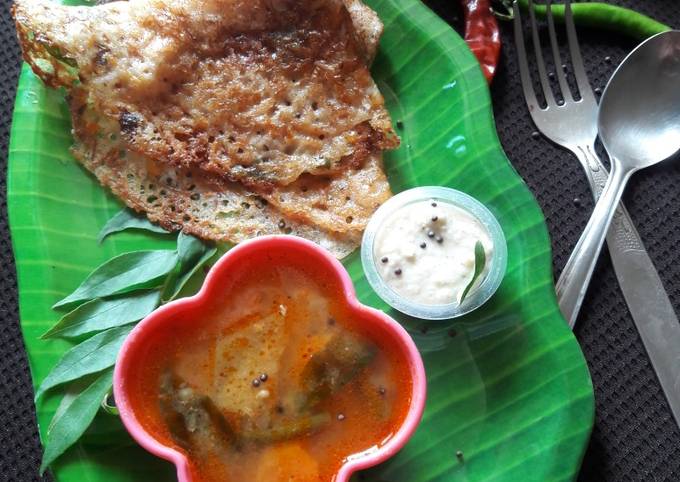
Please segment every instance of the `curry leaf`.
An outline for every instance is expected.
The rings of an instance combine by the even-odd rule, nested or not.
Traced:
[[[168,281],[163,297],[164,301],[169,301],[176,298],[188,281],[196,272],[203,265],[216,253],[217,249],[213,246],[209,245],[197,238],[193,236],[180,233],[177,242],[177,249],[180,267],[178,273]]]
[[[462,303],[477,280],[482,273],[485,267],[486,263],[486,256],[483,244],[479,241],[477,241],[474,248],[475,262],[473,277],[465,288],[462,294],[460,299],[460,303]]]
[[[109,368],[101,373],[89,386],[75,396],[71,395],[71,399],[62,405],[62,409],[55,414],[47,433],[44,452],[40,470],[41,475],[48,466],[68,448],[78,440],[92,422],[100,406],[101,401],[112,385],[113,368]]]
[[[61,318],[58,323],[45,333],[41,338],[71,338],[85,334],[104,330],[138,321],[146,316],[158,306],[160,301],[160,294],[158,290],[149,290],[108,299],[102,299],[98,298],[81,305]]]
[[[168,234],[166,230],[161,227],[150,222],[145,216],[139,215],[130,209],[123,209],[111,218],[103,227],[98,236],[98,242],[101,243],[109,235],[118,232],[130,229],[135,229]]]
[[[98,372],[114,365],[120,347],[133,327],[128,325],[107,330],[97,334],[68,350],[44,380],[36,392],[35,399],[37,400],[49,389],[67,382],[78,379],[83,376]]]
[[[177,252],[173,250],[155,250],[153,251],[138,251],[125,253],[113,258],[96,268],[73,293],[55,304],[53,308],[63,307],[72,303],[103,297],[130,291],[137,288],[154,286],[154,283],[174,269],[178,260]],[[156,286],[163,284],[159,282]]]
[[[55,424],[73,401],[92,381],[96,375],[89,377],[84,377],[68,385],[48,427],[47,431],[48,435],[52,430]]]
[[[57,60],[71,67],[78,67],[77,61],[75,59],[68,57],[63,53],[61,51],[59,47],[46,43],[42,43],[42,44],[46,51]]]

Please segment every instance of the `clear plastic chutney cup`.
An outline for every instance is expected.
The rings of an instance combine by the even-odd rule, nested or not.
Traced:
[[[390,306],[410,316],[422,319],[438,320],[455,318],[470,312],[484,304],[497,290],[505,274],[507,263],[507,245],[501,226],[488,208],[471,196],[453,189],[436,186],[414,188],[397,194],[379,208],[369,222],[363,237],[361,249],[362,265],[369,283],[378,295]],[[458,213],[460,209],[466,216],[460,213],[457,221],[462,222],[467,219],[478,232],[484,232],[485,246],[490,254],[485,261],[484,269],[461,302],[457,299],[447,302],[425,302],[422,297],[437,268],[430,269],[436,260],[434,252],[443,253],[448,263],[458,255],[452,251],[446,255],[445,250],[456,250],[456,241],[444,240],[436,233],[436,228],[426,227],[441,224],[436,215],[427,220],[429,224],[416,228],[424,230],[419,245],[422,251],[414,247],[403,262],[408,263],[417,262],[419,256],[429,256],[427,267],[429,274],[420,270],[422,286],[416,280],[415,285],[419,292],[410,297],[399,291],[385,279],[383,265],[389,261],[380,255],[378,241],[385,238],[387,229],[394,226],[395,218],[401,223],[416,211],[426,217],[429,205],[449,213]],[[397,238],[403,235],[405,239],[415,228],[392,233]],[[393,272],[399,277],[405,277],[408,273],[402,273],[400,267]],[[467,252],[469,267],[471,254],[471,247]],[[454,224],[448,224],[455,234]],[[447,274],[438,274],[439,278]],[[409,242],[416,242],[409,238]]]

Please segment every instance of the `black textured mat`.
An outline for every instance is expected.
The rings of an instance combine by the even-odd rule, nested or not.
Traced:
[[[608,255],[601,258],[575,331],[587,359],[595,389],[596,405],[595,427],[579,479],[585,481],[680,481],[680,431],[676,426],[620,291]],[[572,155],[552,145],[542,137],[535,139],[530,135],[535,129],[529,117],[522,95],[511,31],[505,27],[503,39],[505,47],[500,71],[492,90],[497,127],[505,151],[536,197],[544,212],[552,240],[554,266],[557,272],[563,267],[591,212],[593,203],[580,165]],[[645,170],[635,175],[627,189],[624,201],[669,294],[676,313],[680,313],[680,210],[680,163],[675,162]],[[585,30],[579,30],[584,61],[593,88],[603,88],[615,68],[637,42],[624,37]],[[674,0],[612,2],[636,8],[668,24],[680,27],[680,3]]]
[[[619,290],[608,257],[602,256],[576,330],[590,367],[596,394],[596,422],[579,481],[680,481],[680,430],[676,427]],[[23,342],[19,328],[15,273],[6,216],[6,163],[10,121],[19,66],[19,54],[9,13],[10,0],[0,0],[0,225],[0,481],[18,482],[44,480],[37,476],[40,454],[32,395],[32,389]],[[580,166],[570,154],[549,144],[544,138],[532,138],[533,127],[522,97],[510,28],[503,26],[504,46],[500,69],[492,90],[496,120],[500,138],[509,158],[532,190],[545,214],[552,239],[556,272],[561,269],[587,220],[592,204]],[[676,309],[680,312],[680,165],[671,163],[636,174],[629,186],[625,201]],[[635,42],[625,37],[591,30],[579,30],[583,53],[593,87],[603,87],[614,68],[634,46]],[[680,27],[680,3],[675,0],[609,0],[613,3],[636,8],[668,24]],[[429,0],[428,4],[455,26],[459,27],[459,13],[454,0]]]
[[[32,387],[23,340],[19,327],[15,270],[9,232],[6,207],[6,171],[9,130],[19,68],[20,53],[15,37],[13,23],[9,15],[10,0],[0,0],[0,76],[0,480],[15,482],[48,480],[52,478],[39,478],[38,473],[41,457],[41,450],[36,426]]]

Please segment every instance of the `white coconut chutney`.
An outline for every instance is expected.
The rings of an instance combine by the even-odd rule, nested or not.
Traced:
[[[475,245],[478,240],[482,243],[486,256],[485,269],[467,296],[469,297],[484,279],[493,254],[493,245],[488,231],[473,215],[447,202],[427,200],[406,205],[394,212],[382,222],[376,234],[374,246],[375,263],[379,274],[385,283],[397,294],[413,302],[426,305],[442,305],[460,302],[461,295],[473,277],[475,268]]]

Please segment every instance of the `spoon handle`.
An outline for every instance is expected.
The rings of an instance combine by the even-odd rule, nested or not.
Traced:
[[[625,171],[616,160],[612,159],[612,167],[609,177],[587,225],[568,260],[556,287],[556,291],[561,312],[572,329],[575,323],[605,239],[609,227],[628,180],[634,171],[629,169]]]

